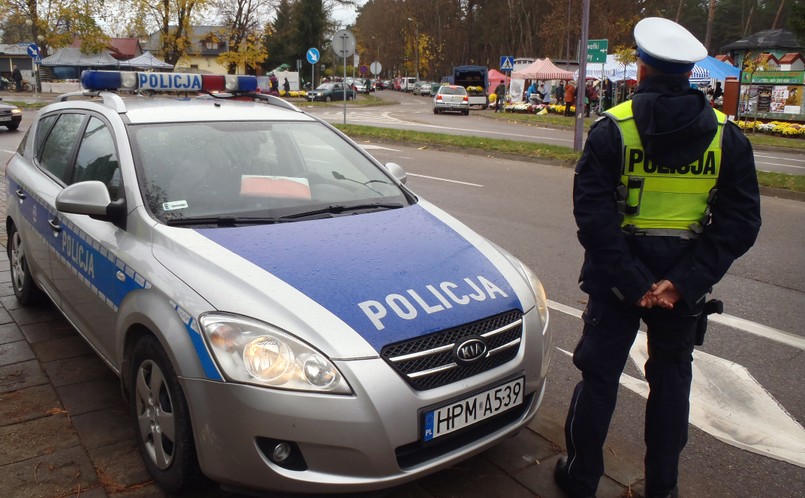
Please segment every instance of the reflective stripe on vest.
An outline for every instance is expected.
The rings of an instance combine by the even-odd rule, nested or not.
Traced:
[[[715,187],[720,170],[722,153],[721,142],[726,115],[714,109],[718,125],[717,131],[708,147],[698,160],[678,168],[670,168],[647,159],[633,116],[632,101],[627,101],[605,112],[616,121],[623,140],[623,160],[621,182],[626,188],[625,202],[624,217],[621,226],[637,233],[668,235],[668,230],[692,231],[699,233],[708,208],[708,199],[711,190]]]

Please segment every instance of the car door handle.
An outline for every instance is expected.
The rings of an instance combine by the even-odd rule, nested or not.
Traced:
[[[61,227],[57,217],[52,219],[48,221],[48,222],[51,227],[55,232],[59,232],[61,231]]]
[[[15,191],[16,196],[21,200],[26,198],[27,197],[24,191],[20,188]]]

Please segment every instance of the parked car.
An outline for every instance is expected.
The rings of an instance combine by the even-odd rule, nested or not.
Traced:
[[[344,100],[345,96],[347,101],[354,99],[356,95],[354,90],[351,85],[340,82],[333,82],[329,83],[324,83],[320,85],[315,89],[307,93],[307,99],[310,101],[337,101]]]
[[[433,111],[435,115],[441,112],[460,112],[465,115],[469,115],[469,98],[465,88],[458,85],[441,85],[433,99]]]
[[[15,105],[0,102],[0,126],[4,126],[11,131],[17,130],[22,120],[22,112],[20,108]]]
[[[155,93],[221,88],[217,75],[87,71],[81,74],[85,95],[68,94],[41,109],[7,165],[7,227],[11,285],[21,306],[47,296],[119,378],[130,407],[130,421],[147,473],[170,495],[178,494],[209,478],[240,490],[291,493],[358,493],[396,486],[454,465],[505,440],[532,423],[544,396],[552,343],[546,295],[536,274],[512,255],[409,190],[404,169],[396,163],[382,164],[336,128],[273,95],[247,103],[209,94],[206,99],[123,96],[108,91],[113,88]],[[227,78],[228,93],[250,96],[258,86],[254,75]]]
[[[429,95],[432,97],[436,95],[439,89],[442,85],[442,83],[436,82],[432,82],[430,86],[429,91]]]
[[[418,81],[414,86],[412,92],[413,95],[427,96],[430,92],[430,88],[431,82],[427,81]]]

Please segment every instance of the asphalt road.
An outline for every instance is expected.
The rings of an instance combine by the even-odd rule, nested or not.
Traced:
[[[697,353],[690,441],[681,461],[681,496],[757,496],[800,497],[805,486],[805,397],[799,381],[805,377],[805,332],[801,324],[805,302],[805,232],[801,230],[805,203],[763,196],[762,203],[764,223],[757,245],[736,263],[715,292],[725,303],[728,316],[710,327],[705,345]],[[557,341],[549,376],[549,385],[540,415],[542,426],[562,426],[570,393],[579,376],[566,353],[572,351],[581,331],[580,313],[586,300],[576,284],[582,253],[575,236],[570,199],[572,169],[448,152],[425,148],[408,148],[394,145],[362,143],[365,148],[383,162],[396,161],[408,170],[410,187],[526,262],[542,279],[551,301],[551,325]],[[643,454],[641,350],[636,347],[625,374],[619,402],[605,450],[625,462],[624,469],[607,469],[626,474],[640,468]],[[0,161],[5,161],[16,148],[24,133],[25,124],[19,133],[0,131]],[[432,116],[445,119],[446,124],[494,121],[457,116]],[[411,111],[422,120],[431,116],[426,109]],[[523,135],[544,130],[520,127]]]
[[[348,107],[346,115],[346,123],[388,127],[440,133],[518,140],[570,147],[574,146],[574,131],[531,126],[499,119],[483,119],[493,111],[473,108],[468,117],[458,114],[433,115],[431,98],[386,90],[376,94],[386,100],[399,102],[399,104],[370,107]],[[805,175],[805,153],[761,149],[755,151],[756,166],[759,170],[799,175]],[[332,107],[308,106],[301,105],[304,109],[333,123],[344,123],[343,107],[336,105]],[[572,128],[573,122],[568,118],[568,125]]]

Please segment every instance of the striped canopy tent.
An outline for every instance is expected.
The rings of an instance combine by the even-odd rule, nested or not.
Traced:
[[[704,85],[709,84],[711,79],[709,71],[705,68],[698,65],[694,65],[691,75],[689,79],[691,84]]]
[[[605,64],[589,63],[586,66],[586,77],[589,78],[601,79],[606,78],[614,82],[626,80],[636,80],[637,76],[637,63],[630,63],[625,65],[617,61],[615,54],[608,54]],[[574,79],[577,79],[578,71],[574,72]]]
[[[532,64],[521,70],[512,72],[512,79],[549,80],[570,80],[574,79],[574,73],[569,71],[563,70],[554,65],[548,57],[544,59],[538,59]]]

